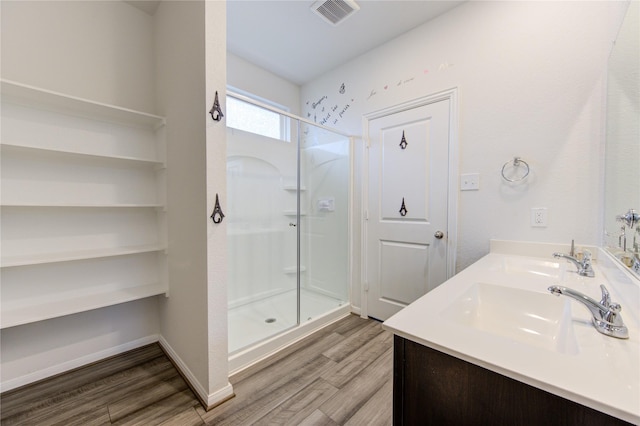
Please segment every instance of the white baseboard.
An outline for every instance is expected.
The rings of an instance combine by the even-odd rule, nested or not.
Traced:
[[[18,377],[0,383],[0,393],[4,392],[45,379],[98,361],[159,341],[159,335],[151,335],[136,340],[83,356],[58,364]]]
[[[351,313],[356,315],[361,316],[361,308],[353,305],[351,305]]]
[[[230,398],[234,395],[232,386],[229,382],[225,387],[209,395],[186,365],[163,337],[159,335],[151,335],[130,342],[92,353],[18,377],[0,383],[0,393],[8,391],[82,367],[92,363],[100,361],[146,345],[158,342],[162,348],[179,370],[202,402],[207,408],[211,408]]]
[[[174,364],[178,369],[202,403],[205,405],[206,409],[210,409],[219,404],[234,396],[233,388],[231,384],[229,383],[224,387],[211,394],[210,395],[171,346],[162,336],[159,336],[159,343],[165,352],[171,359]]]

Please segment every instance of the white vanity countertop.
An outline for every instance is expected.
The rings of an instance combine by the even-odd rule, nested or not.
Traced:
[[[490,253],[384,322],[383,327],[392,333],[544,390],[635,424],[640,424],[640,283],[602,250],[593,249],[595,278],[581,277],[575,273],[575,266],[563,259],[554,259],[551,254],[557,251],[568,253],[568,246],[534,243],[492,241]],[[600,299],[600,285],[605,284],[611,295],[612,301],[622,304],[621,316],[629,329],[629,339],[618,339],[601,334],[592,326],[590,313],[582,304],[563,296],[559,296],[568,300],[577,349],[563,352],[528,344],[458,323],[447,318],[446,309],[462,297],[477,283],[514,288],[546,294],[550,299],[555,297],[546,289],[552,285],[561,285],[584,293],[596,300]]]

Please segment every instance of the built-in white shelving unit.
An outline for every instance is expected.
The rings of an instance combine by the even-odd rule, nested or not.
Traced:
[[[83,99],[10,81],[2,80],[1,85],[2,109],[2,130],[0,143],[1,175],[0,205],[2,209],[2,241],[0,261],[1,327],[5,328],[126,302],[167,292],[166,253],[166,171],[164,130],[165,120],[159,116]]]

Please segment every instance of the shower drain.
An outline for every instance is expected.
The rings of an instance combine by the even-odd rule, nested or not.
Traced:
[[[265,323],[272,323],[276,322],[276,319],[274,318],[267,318],[266,320],[265,318]]]

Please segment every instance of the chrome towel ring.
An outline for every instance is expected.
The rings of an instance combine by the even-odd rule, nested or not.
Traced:
[[[528,163],[523,160],[519,157],[514,157],[514,159],[505,163],[502,168],[501,174],[504,179],[509,182],[515,182],[520,181],[524,179],[529,175],[530,169]],[[506,171],[509,176],[513,176],[508,178],[505,174]],[[519,167],[522,165],[524,168]]]

